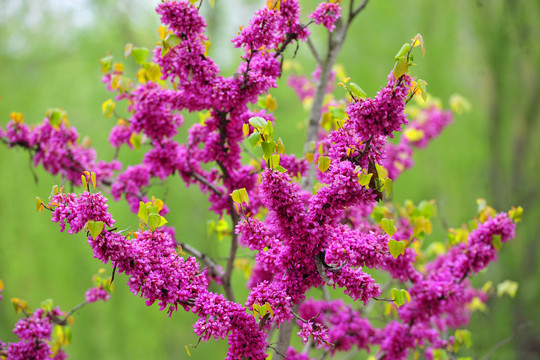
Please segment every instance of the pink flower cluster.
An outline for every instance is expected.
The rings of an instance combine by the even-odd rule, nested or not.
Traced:
[[[101,286],[97,286],[88,290],[85,294],[85,299],[90,303],[95,302],[99,300],[103,300],[105,302],[109,300],[110,298],[110,294]]]
[[[388,77],[388,82],[386,86],[379,91],[374,99],[360,99],[347,107],[346,112],[349,117],[346,128],[354,130],[359,136],[361,140],[367,141],[371,136],[375,137],[379,135],[394,137],[393,132],[401,130],[402,125],[409,124],[404,113],[405,99],[408,93],[411,83],[411,79],[409,75],[404,75],[397,80],[391,72]]]
[[[359,349],[369,349],[369,347],[375,340],[375,330],[367,319],[363,318],[360,313],[341,300],[327,301],[308,299],[301,304],[299,311],[299,315],[305,319],[309,319],[327,328],[328,336],[327,341],[334,345],[325,344],[325,348],[331,351],[332,354],[338,351],[349,351],[354,345]]]
[[[131,239],[122,234],[104,229],[96,238],[88,236],[88,242],[92,249],[95,257],[105,263],[112,262],[119,273],[125,273],[128,277],[128,285],[133,294],[144,297],[148,306],[158,301],[161,310],[168,308],[169,316],[178,309],[179,305],[199,315],[199,320],[194,326],[195,332],[205,340],[211,337],[220,338],[228,337],[230,345],[228,359],[248,358],[257,359],[265,359],[266,340],[252,316],[245,312],[245,308],[226,299],[221,295],[214,294],[208,291],[208,279],[205,273],[201,272],[194,256],[186,259],[176,252],[176,244],[167,231],[158,230],[152,231],[137,231]],[[106,212],[106,200],[100,193],[90,194],[86,192],[79,196],[72,194],[58,194],[50,200],[53,207],[53,221],[69,224],[73,233],[82,230],[81,224],[89,220],[102,221],[109,227],[115,222],[111,215]],[[103,289],[93,288],[86,295],[87,300],[91,302],[100,299],[106,300],[107,296]]]
[[[20,339],[19,342],[13,343],[5,344],[0,341],[0,351],[5,351],[8,360],[22,360],[33,359],[37,360],[54,359],[58,360],[67,358],[66,354],[60,349],[54,356],[49,343],[51,339],[52,325],[52,318],[64,315],[58,308],[54,309],[50,312],[47,312],[41,308],[38,308],[29,316],[18,321],[13,331]]]
[[[75,128],[68,125],[64,120],[52,126],[49,118],[45,118],[42,123],[35,127],[30,127],[24,123],[11,120],[6,127],[7,131],[0,133],[0,138],[5,139],[10,147],[17,146],[30,150],[33,155],[34,166],[42,165],[44,169],[54,175],[59,174],[67,180],[77,185],[81,185],[81,172],[86,171],[94,171],[100,179],[110,179],[113,175],[113,171],[118,170],[121,165],[118,161],[106,162],[102,161],[96,162],[96,151],[82,144],[78,144],[79,136]]]
[[[321,24],[331,32],[335,29],[335,24],[338,19],[341,18],[341,14],[342,8],[337,2],[333,3],[328,2],[324,2],[319,4],[315,11],[312,12],[309,16],[315,23],[319,25]]]

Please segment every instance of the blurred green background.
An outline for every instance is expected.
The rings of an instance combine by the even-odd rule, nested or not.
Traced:
[[[540,356],[539,260],[538,193],[540,174],[536,158],[540,153],[537,137],[540,133],[540,2],[523,0],[443,1],[421,0],[372,0],[353,25],[338,62],[344,66],[348,75],[372,97],[385,82],[397,50],[418,32],[423,35],[427,49],[425,59],[417,55],[413,73],[429,82],[429,91],[447,104],[451,94],[460,93],[472,103],[472,112],[456,117],[454,123],[426,149],[415,154],[416,166],[395,182],[395,201],[436,199],[440,215],[454,228],[474,217],[477,198],[482,197],[499,210],[508,210],[511,205],[521,205],[526,209],[515,240],[503,247],[499,261],[473,279],[480,286],[490,279],[496,284],[507,279],[520,282],[516,299],[491,297],[488,313],[475,312],[470,320],[474,346],[461,354],[481,360],[498,346],[491,359],[534,359]],[[133,0],[60,1],[0,0],[0,124],[5,127],[11,111],[23,112],[27,123],[40,123],[49,107],[62,107],[82,137],[89,136],[101,159],[110,160],[114,153],[107,145],[108,131],[115,122],[101,115],[101,103],[112,96],[102,86],[98,59],[110,52],[134,74],[134,62],[123,58],[123,46],[128,43],[152,48],[157,39],[158,18],[152,10],[157,2]],[[84,293],[91,285],[91,278],[103,265],[93,257],[83,235],[69,236],[60,232],[47,213],[35,215],[35,196],[47,198],[52,186],[61,180],[36,169],[32,170],[28,154],[21,150],[0,145],[0,277],[5,283],[0,309],[0,339],[6,342],[17,340],[11,332],[17,319],[9,299],[14,296],[27,300],[32,308],[48,297],[66,311],[84,299]],[[169,318],[155,306],[149,307],[128,291],[123,275],[115,278],[116,290],[108,303],[98,302],[76,313],[72,343],[66,351],[74,359],[188,358],[183,346],[198,342],[191,328],[196,316],[180,311]],[[172,208],[167,220],[176,227],[179,240],[188,242],[222,260],[228,244],[206,236],[206,222],[217,218],[206,211],[208,204],[196,187],[186,189],[177,177],[152,191]],[[264,1],[244,0],[217,0],[213,10],[202,7],[209,20],[210,51],[227,75],[233,73],[240,54],[228,42]],[[289,87],[283,86],[271,92],[278,100],[276,131],[283,138],[288,151],[300,154],[302,147],[300,126],[308,116]],[[191,350],[191,359],[224,358],[227,342],[211,341]],[[110,203],[120,229],[138,222],[124,203]],[[306,74],[314,71],[314,63],[304,44],[296,55]],[[122,149],[120,159],[127,164],[138,162],[143,152]],[[239,270],[234,273],[239,302],[246,297],[243,274]],[[325,48],[325,34],[315,29],[317,47]],[[436,222],[433,240],[443,240],[442,224]],[[315,1],[301,1],[305,10],[313,9]],[[40,182],[33,181],[33,170]],[[187,124],[198,120],[188,118]]]

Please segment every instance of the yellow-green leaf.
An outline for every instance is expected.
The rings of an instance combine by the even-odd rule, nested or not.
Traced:
[[[109,99],[102,103],[102,113],[108,118],[110,118],[114,112],[115,106],[115,102],[111,99]]]
[[[395,259],[400,255],[404,253],[405,247],[406,245],[404,241],[397,241],[391,238],[388,242],[388,247],[391,254],[394,258]]]
[[[497,285],[497,296],[500,297],[504,295],[508,295],[513,298],[514,298],[518,289],[519,285],[518,283],[513,281],[507,280],[506,280]]]
[[[501,249],[502,245],[501,236],[500,234],[495,234],[497,235],[493,235],[492,240],[492,244],[494,248],[498,251]]]
[[[352,94],[358,98],[362,98],[362,99],[366,98],[367,94],[365,92],[360,86],[353,82],[352,81],[349,85]]]
[[[406,44],[403,44],[399,51],[395,56],[395,60],[397,61],[402,58],[406,56],[409,51],[411,47],[412,46],[408,43],[404,43]]]
[[[395,78],[397,79],[406,73],[408,69],[407,59],[404,57],[400,57],[402,58],[397,59],[395,63],[394,69],[392,71],[394,75]]]
[[[359,175],[359,181],[360,185],[366,187],[366,188],[369,187],[369,184],[373,175],[373,173],[366,174],[363,172],[362,171]]]
[[[385,233],[391,236],[396,232],[396,228],[394,224],[394,220],[392,219],[387,219],[385,218],[381,220],[381,226]]]
[[[425,48],[423,38],[419,32],[412,40],[412,46],[415,47],[419,46],[421,47],[422,55],[425,56]]]
[[[93,239],[96,239],[103,230],[104,228],[104,222],[102,221],[95,221],[89,220],[87,223],[87,227],[89,232]]]
[[[381,165],[377,163],[375,163],[375,166],[378,174],[378,178],[381,179],[386,179],[388,176],[388,171]]]
[[[248,206],[249,204],[249,198],[247,192],[245,188],[240,188],[242,189],[237,189],[235,190],[230,194],[234,202],[237,203],[242,204],[244,201]]]
[[[264,118],[260,117],[253,117],[249,119],[249,121],[250,125],[259,130],[261,130],[265,128],[267,124],[267,122]]]
[[[146,205],[144,202],[140,201],[140,204],[138,212],[138,216],[145,224],[148,220],[148,213]]]
[[[331,160],[329,157],[325,156],[319,156],[317,166],[318,164],[318,169],[323,173],[327,171],[331,164]]]
[[[391,290],[392,300],[393,298],[395,304],[399,307],[403,305],[406,301],[409,302],[411,301],[410,294],[404,289],[398,289],[394,288]]]
[[[94,190],[96,187],[97,180],[96,178],[96,174],[95,172],[91,172],[91,180]]]

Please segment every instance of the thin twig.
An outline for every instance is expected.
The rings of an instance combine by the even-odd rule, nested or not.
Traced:
[[[315,59],[319,66],[322,64],[322,60],[310,37],[308,37],[307,40],[307,44]]]
[[[205,178],[199,174],[195,172],[192,172],[191,175],[200,182],[206,186],[211,190],[217,195],[219,196],[223,196],[222,192],[218,189]]]
[[[220,278],[224,275],[223,270],[220,269],[218,264],[214,260],[204,253],[193,247],[185,243],[177,242],[178,245],[184,250],[198,259],[202,262],[211,270],[212,274]]]

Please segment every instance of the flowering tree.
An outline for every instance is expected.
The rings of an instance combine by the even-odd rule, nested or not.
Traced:
[[[145,298],[148,306],[156,303],[171,316],[181,308],[199,316],[193,328],[200,340],[228,339],[227,359],[264,359],[271,353],[274,358],[309,359],[310,355],[326,356],[363,348],[379,359],[404,359],[416,351],[431,359],[455,357],[461,346],[470,342],[465,328],[472,308],[486,301],[488,289],[474,289],[468,279],[496,259],[502,244],[514,237],[515,222],[520,221],[521,208],[499,213],[481,201],[478,215],[468,226],[449,230],[449,241],[440,247],[426,249],[424,238],[430,234],[436,210],[434,202],[394,204],[389,200],[393,181],[412,164],[412,150],[425,147],[453,118],[426,94],[426,82],[411,75],[414,48],[424,51],[423,37],[416,35],[397,52],[385,86],[371,99],[348,77],[340,83],[345,99],[333,98],[334,65],[351,23],[369,1],[324,1],[301,23],[298,0],[269,0],[231,42],[244,53],[234,76],[224,77],[207,53],[210,44],[205,34],[206,23],[199,11],[202,1],[164,1],[156,8],[163,24],[159,29],[160,41],[149,60],[150,50],[128,44],[124,51],[141,66],[134,81],[125,76],[123,66],[109,57],[102,58],[103,82],[116,97],[103,103],[103,114],[120,118],[108,137],[114,149],[149,147],[141,163],[125,167],[116,158],[109,162],[96,159],[96,151],[80,143],[78,134],[61,109],[50,109],[42,123],[32,128],[24,123],[22,114],[13,113],[0,138],[8,146],[29,149],[35,166],[41,165],[52,174],[59,174],[75,191],[56,185],[47,201],[37,198],[37,211],[49,210],[62,231],[85,233],[95,258],[111,265],[111,277],[97,274],[84,302],[67,313],[47,303],[32,311],[23,300],[11,299],[17,311],[25,314],[13,330],[21,341],[7,344],[0,342],[0,356],[10,359],[65,358],[64,347],[69,340],[71,315],[85,304],[109,298],[115,273],[126,273],[132,293]],[[209,196],[209,210],[220,216],[219,232],[230,238],[230,251],[224,264],[213,259],[180,237],[166,218],[168,207],[147,192],[152,178],[164,179],[177,175]],[[301,100],[311,104],[303,155],[286,154],[284,142],[273,131],[275,100],[268,93],[282,74],[287,48],[307,45],[319,65],[311,78],[290,75],[289,82]],[[254,252],[247,299],[236,299],[231,280],[239,246]],[[109,193],[116,200],[125,199],[139,219],[139,230],[118,230],[103,193]],[[327,29],[329,42],[324,55],[310,41],[309,27],[319,25]],[[190,127],[185,144],[174,139],[184,121],[182,112],[199,112],[202,121]],[[385,317],[375,322],[367,319],[373,308],[381,306]],[[303,350],[289,346],[293,331],[301,338]],[[320,289],[320,299],[305,296],[312,287]],[[208,287],[214,281],[223,291],[215,293]],[[115,105],[120,102],[128,103],[123,115]],[[512,292],[512,283],[500,290]],[[398,141],[388,140],[403,131]],[[457,107],[464,101],[455,97]]]

